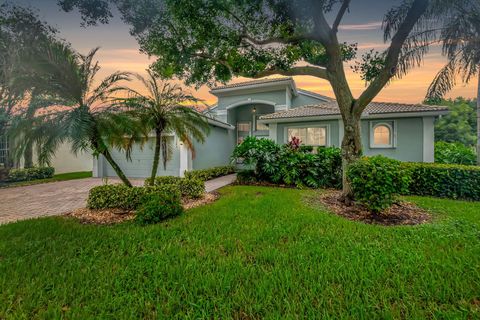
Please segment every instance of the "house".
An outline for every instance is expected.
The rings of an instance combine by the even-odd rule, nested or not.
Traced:
[[[292,136],[298,137],[304,144],[318,147],[325,146],[340,146],[343,136],[343,125],[339,109],[334,99],[296,87],[295,81],[289,77],[249,81],[217,87],[210,92],[218,98],[217,104],[204,112],[211,126],[211,132],[204,144],[195,143],[195,158],[176,136],[170,136],[175,147],[171,155],[166,168],[160,167],[158,174],[181,176],[185,170],[200,169],[229,164],[231,155],[235,145],[242,142],[245,137],[254,136],[271,139],[279,143],[287,143]],[[371,102],[362,115],[361,130],[363,146],[365,155],[375,155],[380,154],[403,161],[434,162],[434,124],[435,118],[447,113],[447,107],[412,104]],[[137,146],[133,149],[131,161],[127,161],[125,155],[117,150],[113,155],[128,177],[148,177],[151,169],[153,154],[153,138],[149,145],[143,147]],[[94,164],[94,177],[115,176],[111,167],[100,157]]]

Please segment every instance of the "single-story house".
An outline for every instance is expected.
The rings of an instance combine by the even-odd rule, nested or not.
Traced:
[[[317,147],[324,146],[340,146],[343,136],[343,125],[339,109],[334,99],[322,95],[298,88],[292,77],[284,77],[250,81],[212,88],[211,93],[218,98],[217,104],[204,112],[211,126],[211,132],[204,144],[195,143],[195,158],[176,136],[171,135],[175,147],[165,170],[161,165],[157,175],[167,175],[182,176],[185,170],[194,170],[229,164],[231,155],[235,146],[248,136],[255,136],[271,139],[279,143],[287,143],[292,136],[299,137],[303,144]],[[434,119],[448,112],[447,107],[414,104],[371,102],[362,115],[361,128],[364,155],[380,154],[403,161],[434,162]],[[112,154],[128,177],[148,177],[152,166],[153,150],[153,138],[151,144],[143,147],[135,147],[129,162],[122,152],[117,151]],[[113,170],[101,156],[94,164],[94,176],[101,177],[116,175]]]

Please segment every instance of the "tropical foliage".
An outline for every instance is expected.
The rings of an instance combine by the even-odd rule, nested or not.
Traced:
[[[97,48],[86,55],[79,54],[72,50],[69,45],[56,41],[46,41],[37,47],[35,53],[26,54],[23,58],[24,63],[34,70],[33,74],[21,75],[17,78],[17,83],[42,83],[42,91],[60,99],[64,102],[60,105],[47,107],[40,111],[34,119],[33,125],[27,121],[20,122],[16,129],[20,132],[25,132],[30,127],[29,134],[24,136],[23,145],[32,144],[36,146],[40,163],[48,163],[61,143],[70,142],[74,153],[81,151],[91,151],[96,156],[102,155],[112,167],[120,178],[127,186],[132,186],[129,181],[110,153],[110,147],[127,148],[128,144],[124,136],[138,138],[139,132],[138,125],[125,115],[111,108],[111,97],[117,92],[126,88],[118,85],[119,82],[129,80],[128,73],[118,72],[109,75],[95,86],[96,76],[100,68],[99,63],[94,60]]]
[[[466,146],[460,143],[449,143],[440,141],[435,143],[435,163],[451,164],[455,164],[472,165],[476,164],[477,156],[474,148],[470,146]]]
[[[473,0],[468,1],[462,1],[458,6],[461,11],[457,14],[452,14],[450,22],[441,29],[441,34],[440,38],[443,44],[443,54],[448,58],[448,62],[438,73],[433,80],[428,90],[427,97],[431,99],[438,99],[442,97],[455,86],[458,78],[464,83],[468,83],[477,76],[477,135],[477,153],[480,153],[480,2]],[[480,166],[480,156],[477,161]]]
[[[283,145],[277,144],[271,140],[267,139],[259,139],[255,137],[247,137],[242,143],[236,147],[233,153],[233,158],[237,161],[241,161],[245,166],[254,168],[254,180],[260,182],[268,182],[278,184],[294,185],[298,187],[309,187],[313,188],[328,187],[341,188],[342,177],[340,149],[332,147],[326,148],[319,148],[316,153],[305,151],[297,147],[293,147],[289,144]],[[244,177],[245,174],[240,173],[240,178]]]
[[[460,143],[467,146],[472,146],[476,145],[477,139],[476,135],[477,125],[476,102],[473,100],[458,97],[454,99],[428,100],[425,103],[432,104],[436,104],[450,107],[449,108],[449,113],[438,119],[435,124],[435,141],[439,141],[455,143]]]
[[[147,70],[148,74],[148,79],[138,75],[136,76],[143,84],[148,94],[142,94],[132,89],[126,89],[130,96],[128,99],[119,99],[121,106],[125,107],[129,115],[138,121],[144,133],[145,138],[142,142],[148,142],[150,132],[154,132],[155,136],[155,146],[153,162],[150,180],[153,185],[157,172],[161,153],[164,169],[169,159],[169,151],[172,147],[173,140],[168,138],[165,134],[170,133],[174,133],[182,142],[187,147],[194,152],[193,139],[203,143],[209,130],[207,119],[192,107],[184,104],[198,101],[195,97],[184,91],[180,86],[167,82],[161,82],[151,70]]]

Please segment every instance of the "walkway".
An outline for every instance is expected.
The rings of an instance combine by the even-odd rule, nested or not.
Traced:
[[[56,182],[20,187],[16,187],[0,189],[0,224],[21,220],[45,216],[59,215],[72,210],[85,206],[89,190],[93,187],[104,184],[101,178],[89,178],[84,179]],[[205,184],[206,191],[210,192],[232,183],[236,179],[234,174],[207,181]],[[132,180],[133,185],[143,185],[143,180]],[[111,178],[108,183],[114,183],[119,182]]]

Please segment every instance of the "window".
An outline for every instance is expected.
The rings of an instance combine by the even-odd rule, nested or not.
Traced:
[[[288,140],[289,142],[293,136],[299,138],[302,144],[312,146],[327,146],[327,136],[326,127],[311,127],[309,128],[288,128]]]
[[[268,131],[269,129],[269,128],[266,124],[260,123],[258,121],[259,116],[255,116],[255,131]]]
[[[8,140],[6,136],[4,136],[0,135],[0,167],[5,167],[6,164],[8,159]]]
[[[394,121],[390,122],[376,123],[371,124],[371,130],[370,139],[372,148],[393,148],[394,146],[395,135],[394,132]]]

